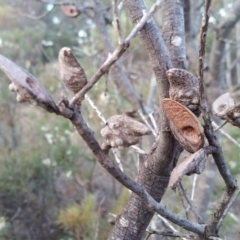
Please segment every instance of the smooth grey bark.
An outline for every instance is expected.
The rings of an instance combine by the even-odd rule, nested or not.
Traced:
[[[179,68],[186,69],[186,55],[185,38],[184,15],[183,7],[184,5],[184,1],[182,0],[178,1],[172,0],[168,0],[163,3],[162,12],[162,17],[163,15],[162,22],[163,26],[162,27],[162,34],[167,46],[169,52],[173,67],[175,68]]]
[[[135,110],[142,109],[143,111],[143,107],[139,96],[133,87],[125,71],[124,71],[122,63],[119,61],[117,61],[110,70],[111,76],[120,94],[130,102],[133,106]],[[108,33],[106,24],[103,16],[101,10],[101,5],[99,0],[93,0],[94,6],[94,17],[97,28],[99,32],[99,34],[104,44],[106,54],[111,53],[115,50],[114,49],[112,42]]]
[[[161,100],[164,98],[169,97],[169,84],[165,73],[167,69],[172,68],[172,65],[169,54],[164,41],[159,32],[152,18],[144,26],[139,35],[142,42],[148,53],[157,82],[160,105],[160,112],[159,133],[156,147],[147,157],[143,166],[140,170],[137,180],[149,193],[155,200],[160,201],[165,191],[168,184],[170,174],[179,156],[179,151],[178,144],[173,137],[169,130],[169,126],[161,106]],[[112,232],[109,237],[109,239],[126,239],[137,240],[141,239],[148,225],[154,214],[154,212],[149,210],[149,208],[143,200],[134,194],[132,194],[121,215],[117,219]],[[125,0],[124,4],[133,23],[136,24],[141,19],[143,10],[145,10],[146,6],[142,0]],[[175,1],[170,4],[174,4],[174,8],[182,8],[182,6]],[[182,64],[184,57],[177,59]]]

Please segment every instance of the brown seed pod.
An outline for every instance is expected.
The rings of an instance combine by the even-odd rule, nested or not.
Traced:
[[[77,17],[80,13],[80,11],[75,7],[77,6],[71,5],[61,5],[61,9],[64,14],[69,17],[73,17],[71,18]]]
[[[120,147],[118,146],[128,147],[130,146],[138,143],[143,135],[147,135],[151,133],[148,127],[142,123],[139,122],[125,115],[114,115],[108,119],[105,127],[101,130],[101,134],[106,141],[106,144],[112,147]]]
[[[191,155],[182,162],[177,166],[174,169],[171,174],[169,183],[169,187],[173,189],[174,189],[178,186],[177,185],[184,175],[190,175],[195,173],[200,175],[205,168],[207,157],[207,155],[203,148],[201,149],[195,153]]]
[[[162,105],[165,113],[169,121],[172,133],[180,144],[181,144],[184,149],[192,153],[196,152],[197,151],[204,146],[204,133],[203,128],[200,123],[196,116],[187,108],[181,104],[173,100],[169,99],[163,99],[162,101]]]
[[[9,90],[16,93],[16,100],[19,102],[28,102],[34,105],[40,106],[44,108],[48,111],[58,113],[58,109],[54,101],[46,90],[36,78],[31,74],[4,56],[0,55],[0,68],[7,76],[12,83],[9,86]]]
[[[83,69],[72,52],[70,48],[64,47],[59,51],[60,76],[67,88],[75,94],[84,87],[87,83],[87,79],[85,73]]]
[[[176,68],[171,68],[173,69],[169,69],[166,73],[170,84],[169,94],[171,99],[176,101],[187,107],[197,115],[201,114],[199,108],[200,98],[198,80],[194,75],[185,70]]]
[[[227,112],[230,108],[234,106],[234,100],[230,95],[230,93],[225,93],[220,96],[213,102],[212,107],[212,111],[214,115],[224,120],[226,120],[227,116]]]

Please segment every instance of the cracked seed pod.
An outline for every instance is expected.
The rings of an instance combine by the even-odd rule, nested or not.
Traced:
[[[7,76],[12,83],[9,86],[9,90],[17,93],[16,100],[19,102],[28,102],[34,105],[37,105],[42,107],[48,111],[58,113],[58,109],[55,103],[49,94],[37,79],[27,71],[11,61],[7,58],[1,55],[0,56],[0,68]]]
[[[240,103],[237,103],[237,104],[230,108],[226,113],[227,118],[225,119],[228,121],[233,125],[239,127],[240,127]]]
[[[72,52],[70,48],[64,47],[59,51],[60,76],[61,78],[68,89],[75,94],[83,88],[87,83],[87,79],[85,73],[83,69]]]
[[[118,146],[128,147],[130,146],[138,143],[143,135],[147,135],[151,133],[149,129],[146,125],[135,120],[127,116],[123,115],[114,115],[108,119],[105,127],[101,130],[101,134],[106,141],[106,144],[112,147],[120,147]]]
[[[225,93],[220,96],[213,102],[212,107],[212,111],[214,115],[224,120],[227,120],[227,112],[230,108],[234,106],[234,100],[230,95],[230,93]]]
[[[173,170],[170,177],[169,186],[170,188],[174,189],[178,186],[177,185],[184,175],[201,174],[205,168],[207,157],[207,155],[204,149],[200,149],[200,150],[191,155],[178,165]]]
[[[61,9],[64,14],[69,17],[73,17],[71,18],[77,17],[81,12],[75,7],[77,6],[71,5],[61,5]]]
[[[169,121],[170,126],[172,134],[174,135],[177,141],[181,144],[184,149],[192,153],[196,152],[197,151],[203,147],[204,143],[204,133],[203,128],[200,123],[197,117],[187,108],[181,104],[173,100],[169,99],[163,99],[162,102],[163,109]]]
[[[171,68],[173,69],[169,69],[166,73],[170,84],[169,94],[171,99],[176,101],[187,107],[198,116],[200,113],[199,107],[200,101],[200,95],[199,90],[198,79],[192,74],[185,70],[176,68]]]

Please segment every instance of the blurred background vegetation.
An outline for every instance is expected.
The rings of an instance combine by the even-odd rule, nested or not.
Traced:
[[[0,72],[0,204],[0,240],[37,240],[106,239],[111,228],[112,220],[108,213],[120,214],[129,196],[129,192],[121,187],[96,161],[85,144],[72,127],[66,120],[47,113],[42,110],[28,104],[17,104],[14,95],[8,91],[8,79]],[[60,101],[62,94],[66,94],[59,77],[58,62],[57,58],[59,50],[64,46],[71,47],[85,71],[89,79],[107,57],[97,29],[90,10],[74,18],[66,16],[59,5],[47,4],[33,0],[0,0],[0,54],[4,55],[33,74],[39,80],[52,95],[56,101]],[[154,82],[152,70],[146,53],[137,38],[122,58],[124,70],[144,102],[147,102],[150,91],[150,82]],[[88,94],[93,100],[106,118],[112,115],[133,110],[131,104],[124,98],[119,95],[118,91],[109,77],[107,97],[104,93],[105,85],[103,78]],[[227,139],[223,138],[223,147],[226,158],[234,176],[239,179],[240,167],[240,152],[238,147],[234,145]],[[237,201],[225,220],[222,230],[225,236],[232,236],[238,231],[240,207]],[[123,160],[123,165],[126,173],[134,178],[137,172],[138,155],[131,149],[126,149],[119,152]],[[103,124],[94,111],[88,104],[84,102],[82,111],[89,125],[101,141],[99,132]],[[111,24],[112,15],[111,1],[101,1],[103,7],[102,14],[109,15],[107,27],[113,43],[117,47],[117,38],[116,31]],[[169,190],[166,194],[163,201],[170,208],[179,213],[182,206],[179,196]],[[124,9],[120,17],[124,36],[133,28]],[[216,181],[216,185],[211,202],[213,207],[220,194],[217,189],[222,189],[224,185],[222,181]],[[240,142],[240,130],[227,125],[224,129]],[[219,11],[223,4],[214,4],[216,21],[221,18]],[[211,49],[213,35],[210,31],[207,46],[207,51]],[[153,97],[153,110],[157,110],[158,101],[155,93]],[[191,188],[191,179],[184,177],[185,185]],[[161,13],[154,17],[161,28]],[[142,147],[148,152],[149,148],[147,144]],[[146,2],[149,6],[154,2],[150,0]],[[236,41],[234,33],[231,41]],[[32,19],[42,15],[37,19]]]

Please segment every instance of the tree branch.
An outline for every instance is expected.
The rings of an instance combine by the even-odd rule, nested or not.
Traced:
[[[145,240],[149,239],[150,236],[154,234],[166,237],[185,238],[183,239],[196,239],[196,236],[190,234],[186,234],[176,233],[172,231],[160,231],[149,228],[145,231],[149,234],[148,235]]]
[[[204,88],[204,62],[205,50],[206,36],[208,28],[209,13],[209,9],[211,4],[211,0],[205,0],[205,8],[200,36],[199,64],[198,72],[199,76],[200,99],[202,114],[205,124],[205,133],[209,143],[209,145],[215,146],[218,150],[212,154],[219,171],[223,178],[227,187],[222,196],[220,202],[214,212],[211,222],[206,229],[207,235],[212,235],[217,236],[217,227],[218,223],[226,209],[229,202],[230,202],[233,195],[237,188],[236,180],[233,177],[230,172],[223,155],[222,149],[215,135],[211,121],[209,110],[206,99]]]
[[[226,164],[226,162],[223,155],[222,149],[215,135],[213,127],[211,123],[211,119],[208,105],[207,104],[205,92],[204,87],[204,64],[205,48],[207,29],[208,31],[209,10],[211,2],[211,0],[206,0],[205,5],[206,3],[204,14],[201,31],[200,35],[200,39],[199,62],[198,75],[200,94],[200,102],[201,106],[202,114],[205,124],[205,133],[210,145],[214,146],[219,150],[213,153],[213,157],[219,170],[219,171],[223,178],[228,188],[235,188],[236,186],[236,181],[231,174]]]
[[[217,236],[218,232],[218,228],[220,227],[220,224],[225,216],[231,205],[236,198],[234,198],[234,194],[236,190],[236,188],[230,188],[232,189],[226,188],[213,214],[209,225],[207,226],[206,231],[208,235],[216,234]],[[237,197],[239,193],[239,189],[237,195]]]
[[[129,47],[132,40],[135,38],[139,31],[141,29],[151,16],[159,8],[162,1],[158,0],[152,7],[149,12],[145,13],[142,18],[139,22],[133,29],[126,39],[124,40],[122,44],[119,44],[115,51],[109,55],[105,62],[102,65],[97,71],[87,84],[71,99],[70,104],[71,105],[72,105],[78,101],[78,99],[83,100],[84,96],[95,84],[102,76],[108,72],[110,68],[123,54]]]

